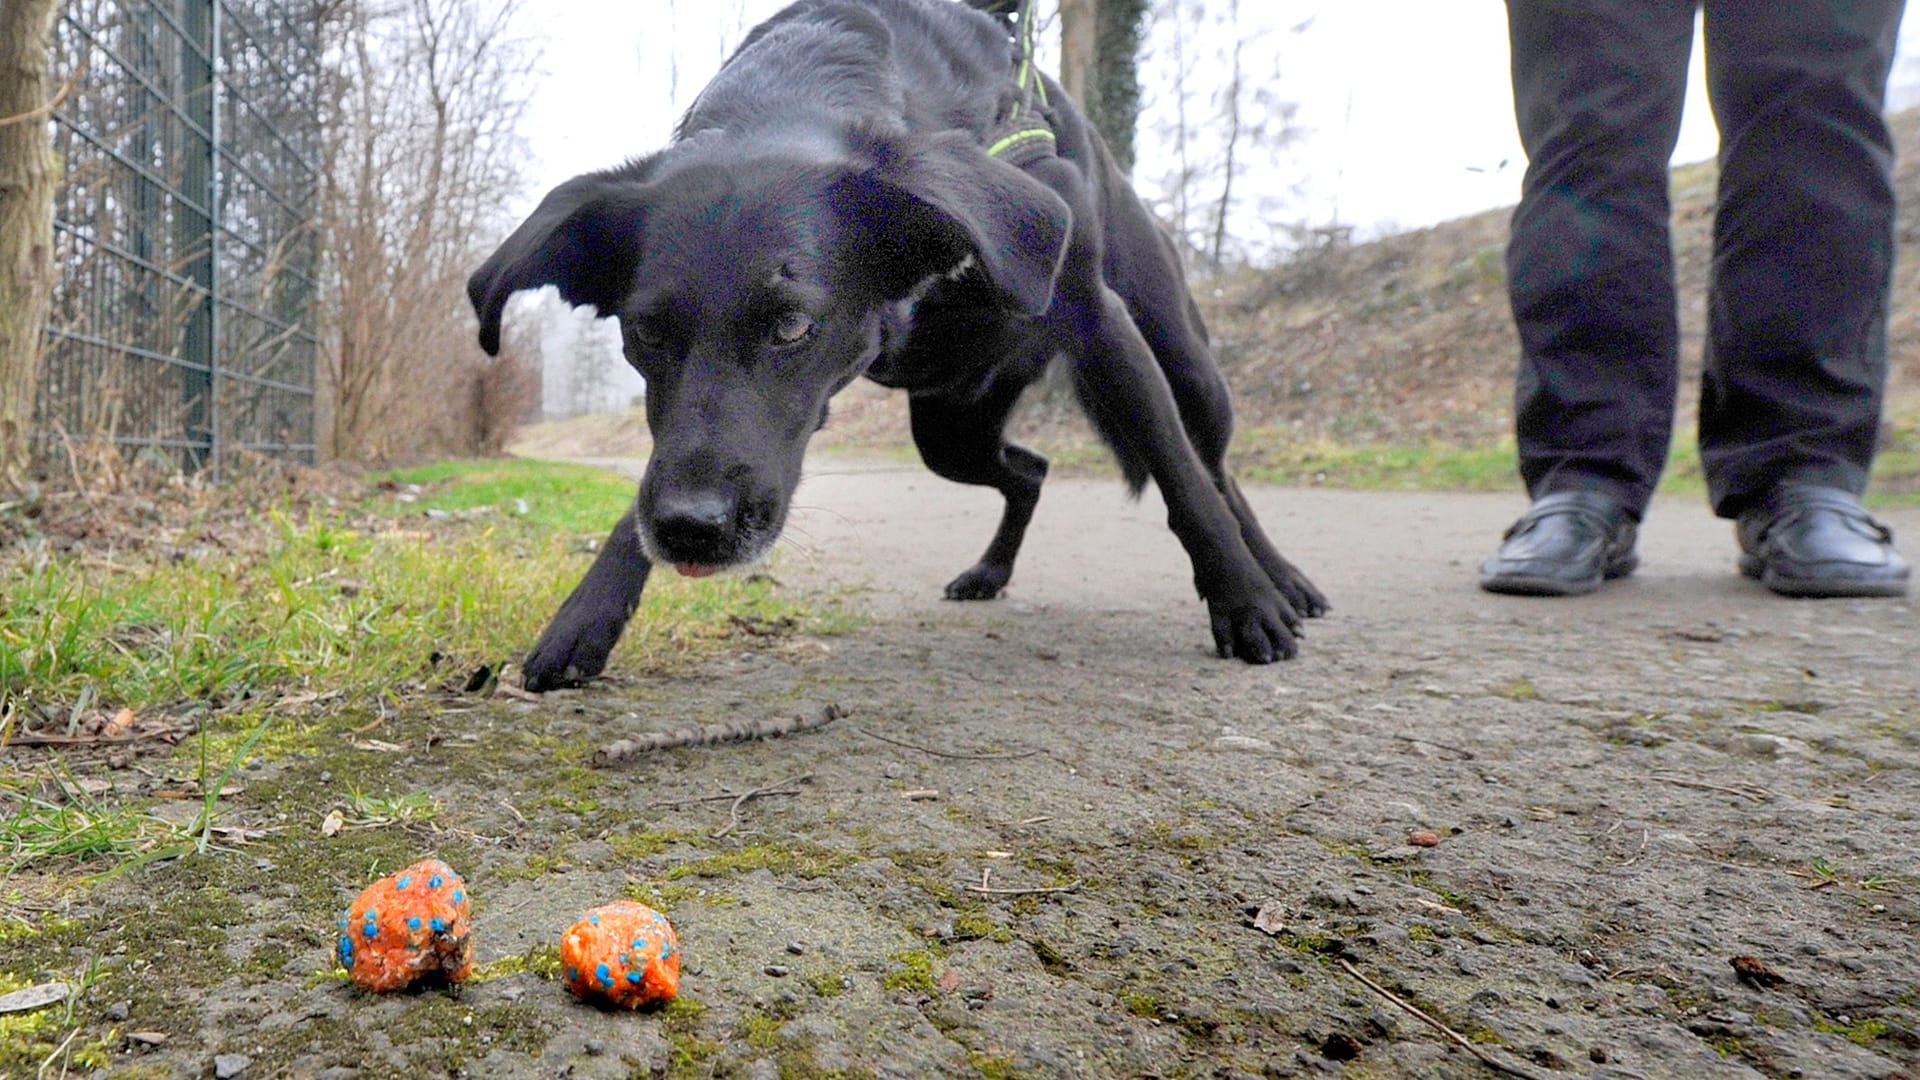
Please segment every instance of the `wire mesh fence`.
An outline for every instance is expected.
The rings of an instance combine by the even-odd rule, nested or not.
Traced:
[[[76,84],[54,116],[55,151],[64,171],[55,206],[55,290],[48,355],[36,409],[36,433],[43,455],[73,454],[75,444],[100,443],[167,456],[183,469],[218,468],[222,455],[237,449],[311,460],[315,451],[316,294],[323,79],[316,4],[291,0],[69,0],[57,24],[56,67]]]

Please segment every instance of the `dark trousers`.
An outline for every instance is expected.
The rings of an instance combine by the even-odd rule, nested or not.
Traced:
[[[1886,321],[1893,253],[1892,147],[1881,110],[1904,0],[1704,0],[1709,95],[1721,135],[1707,349],[1700,412],[1700,450],[1715,513],[1731,518],[1784,478],[1864,491],[1875,447],[1886,374]],[[1618,495],[1637,518],[1644,512],[1667,457],[1677,394],[1678,339],[1667,168],[1678,134],[1697,0],[1508,0],[1517,121],[1529,162],[1508,250],[1509,289],[1523,353],[1515,392],[1520,468],[1531,496],[1572,489],[1598,489]]]

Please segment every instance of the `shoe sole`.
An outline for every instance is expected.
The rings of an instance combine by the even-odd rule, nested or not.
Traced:
[[[1803,599],[1876,598],[1906,596],[1909,582],[1905,578],[1883,581],[1839,578],[1835,579],[1799,578],[1781,575],[1756,556],[1743,553],[1737,562],[1742,575],[1759,582],[1777,595]]]
[[[1577,596],[1593,592],[1606,582],[1628,576],[1638,567],[1637,553],[1630,553],[1627,557],[1612,564],[1599,576],[1576,580],[1515,574],[1481,577],[1479,584],[1484,591],[1505,595],[1540,596]]]

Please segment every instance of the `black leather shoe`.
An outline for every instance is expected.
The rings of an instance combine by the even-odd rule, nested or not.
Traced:
[[[1605,581],[1629,575],[1639,564],[1635,548],[1637,524],[1617,498],[1601,492],[1571,491],[1542,495],[1506,533],[1500,550],[1481,565],[1479,585],[1485,590],[1505,594],[1555,596],[1584,594],[1596,589]]]
[[[1765,499],[1739,516],[1736,529],[1742,550],[1739,570],[1778,594],[1800,597],[1865,597],[1905,595],[1910,567],[1892,547],[1892,531],[1871,517],[1853,494],[1838,488],[1790,483],[1780,485]]]

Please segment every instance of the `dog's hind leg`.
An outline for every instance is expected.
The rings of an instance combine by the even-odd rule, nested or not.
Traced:
[[[523,686],[528,690],[538,692],[576,684],[601,672],[639,601],[652,564],[642,552],[635,524],[635,511],[630,508],[617,524],[585,576],[568,597],[523,662]]]
[[[977,563],[946,584],[945,597],[956,600],[994,599],[1008,582],[1049,466],[1045,456],[1004,439],[1005,424],[1025,384],[1009,381],[992,386],[979,398],[945,395],[913,396],[910,403],[912,435],[925,463],[937,475],[959,483],[994,487],[1005,497],[1005,509],[992,540]]]

